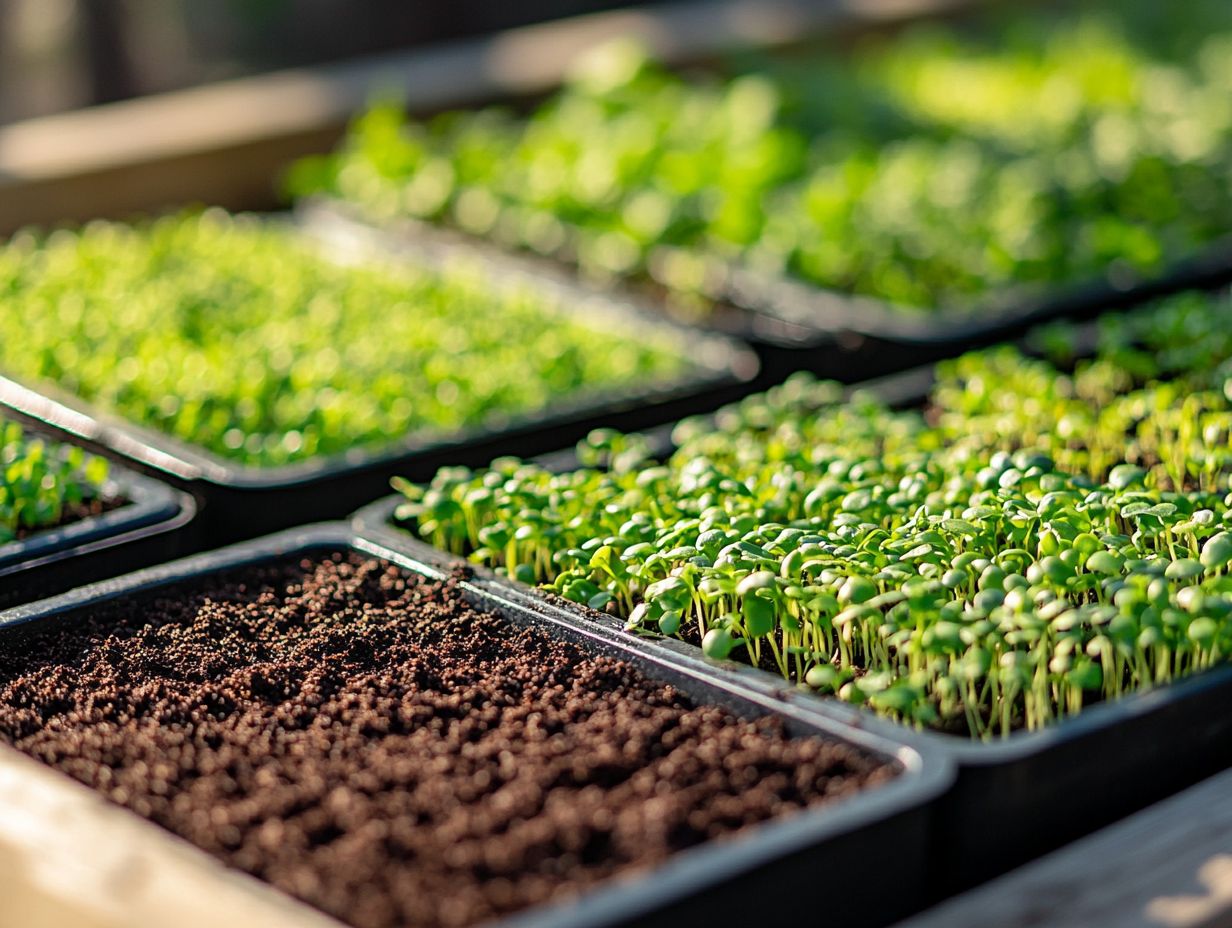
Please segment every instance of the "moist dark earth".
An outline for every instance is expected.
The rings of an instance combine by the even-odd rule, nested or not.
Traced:
[[[613,876],[652,866],[677,851],[890,779],[895,770],[844,745],[818,738],[789,739],[773,721],[748,722],[714,707],[696,706],[674,688],[646,679],[629,665],[471,607],[458,592],[456,579],[430,581],[380,561],[350,553],[321,555],[211,577],[199,583],[104,605],[55,624],[0,633],[0,739],[190,841],[214,856],[358,928],[467,925],[569,895]]]

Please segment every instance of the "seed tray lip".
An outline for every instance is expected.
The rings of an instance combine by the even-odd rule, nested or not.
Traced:
[[[802,351],[840,344],[852,339],[919,347],[974,346],[1020,335],[1036,325],[1063,320],[1086,321],[1096,315],[1178,290],[1208,288],[1232,282],[1232,237],[1231,233],[1196,248],[1191,254],[1168,260],[1155,272],[1120,271],[1110,264],[1101,277],[1081,277],[1066,283],[996,286],[962,304],[929,309],[813,284],[787,274],[764,272],[716,257],[702,256],[722,280],[715,297],[716,316],[710,327],[754,344]],[[577,264],[562,258],[542,257],[456,228],[407,217],[384,221],[365,218],[361,209],[333,196],[313,195],[298,202],[294,210],[302,225],[325,228],[344,226],[383,234],[399,247],[423,253],[464,250],[536,269],[541,274],[578,279]],[[670,318],[661,295],[651,301],[660,307],[659,318]],[[623,283],[615,289],[637,289]]]
[[[96,405],[49,383],[30,384],[0,374],[0,407],[46,431],[69,436],[87,446],[180,481],[247,490],[301,487],[344,472],[374,470],[490,440],[513,442],[520,437],[571,425],[596,422],[624,410],[667,406],[752,382],[760,367],[753,350],[735,338],[718,333],[700,331],[661,317],[622,295],[611,295],[566,279],[551,280],[480,259],[497,289],[529,285],[556,297],[567,314],[579,315],[578,305],[600,322],[594,327],[600,332],[618,325],[636,333],[651,328],[677,337],[689,369],[677,377],[649,382],[632,382],[616,388],[586,387],[559,403],[455,430],[422,430],[378,444],[358,445],[347,450],[289,464],[266,467],[242,464],[153,428],[98,409]],[[359,257],[381,262],[389,257],[367,241]],[[428,267],[440,267],[447,255],[427,252],[420,257]],[[335,247],[352,252],[341,257],[355,259],[355,245],[334,241]],[[286,217],[276,215],[266,221],[286,225]]]
[[[0,545],[0,578],[83,554],[91,553],[137,539],[168,532],[186,526],[195,516],[196,506],[190,497],[157,480],[122,467],[113,467],[104,489],[107,496],[124,498],[126,502],[115,509],[98,515],[92,515],[68,524],[37,532],[28,537]]]
[[[784,719],[793,731],[837,738],[898,767],[896,777],[851,797],[753,827],[733,840],[711,842],[678,852],[661,865],[612,880],[569,901],[532,908],[499,921],[510,928],[622,925],[796,851],[855,833],[864,826],[932,805],[951,787],[957,773],[947,753],[902,737],[900,732],[873,730],[859,722],[854,725],[816,713],[738,678],[715,677],[709,668],[631,638],[479,571],[459,585],[473,602],[493,608],[510,620],[543,627],[586,648],[628,660],[653,678],[675,684],[697,701],[727,706],[748,715],[774,714]],[[0,633],[37,621],[54,621],[64,613],[173,584],[222,570],[260,563],[275,558],[328,550],[353,550],[390,561],[410,571],[438,579],[460,561],[419,543],[390,545],[380,533],[359,531],[344,523],[323,523],[283,532],[118,577],[0,613]],[[288,905],[303,905],[287,897]]]

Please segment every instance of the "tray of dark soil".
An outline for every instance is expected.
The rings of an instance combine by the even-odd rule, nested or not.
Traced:
[[[637,428],[707,409],[741,394],[757,366],[752,352],[732,341],[645,319],[633,308],[594,292],[496,271],[474,261],[408,262],[309,241],[284,224],[212,212],[174,216],[133,226],[101,223],[44,237],[19,236],[0,250],[0,402],[24,418],[168,480],[199,497],[207,539],[233,538],[346,513],[381,494],[393,473],[417,472],[426,478],[441,464],[483,464],[505,453],[531,454],[568,446],[598,424]]]
[[[591,278],[651,289],[672,312],[781,348],[865,342],[866,377],[886,366],[894,344],[952,341],[968,346],[1013,334],[1042,319],[1110,309],[1130,296],[1232,276],[1232,186],[1223,180],[1232,143],[1223,50],[1232,32],[1232,13],[1222,0],[1199,0],[1181,16],[1149,0],[1106,0],[1073,8],[996,9],[959,20],[803,44],[795,49],[749,49],[697,69],[671,69],[622,42],[580,60],[560,90],[528,111],[502,104],[412,122],[390,105],[363,114],[334,154],[301,162],[289,175],[293,195],[328,197],[376,222],[423,234],[433,225],[564,264]]]
[[[151,564],[186,551],[186,529],[194,513],[193,501],[163,484],[115,466],[74,446],[49,442],[25,433],[17,423],[0,420],[0,608],[60,593],[79,585]]]
[[[1232,578],[1231,394],[1227,387],[1232,308],[1229,294],[1185,293],[1083,328],[1057,325],[1033,337],[1034,354],[1008,345],[851,391],[803,375],[709,417],[679,423],[668,436],[597,433],[579,448],[574,464],[504,462],[485,473],[446,468],[429,485],[399,484],[404,495],[360,514],[360,525],[395,542],[400,526],[437,547],[564,598],[721,673],[751,674],[828,714],[913,726],[960,757],[959,785],[946,803],[936,885],[950,891],[996,873],[1232,763]],[[989,820],[997,820],[997,840],[989,844]]]
[[[87,785],[230,866],[346,923],[364,928],[400,925],[640,925],[756,919],[785,924],[813,917],[818,895],[783,891],[826,875],[826,910],[845,924],[884,924],[922,905],[929,808],[953,778],[947,760],[900,740],[825,719],[733,681],[720,680],[647,644],[572,619],[556,608],[437,561],[420,562],[338,525],[288,532],[96,585],[0,616],[0,742]],[[883,878],[891,859],[897,871],[891,888]]]

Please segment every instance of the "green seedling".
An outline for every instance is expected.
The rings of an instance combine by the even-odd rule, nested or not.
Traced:
[[[51,528],[81,516],[87,504],[104,497],[109,467],[104,459],[87,454],[76,446],[51,444],[25,435],[19,425],[0,421],[0,543],[6,543],[41,529]]]

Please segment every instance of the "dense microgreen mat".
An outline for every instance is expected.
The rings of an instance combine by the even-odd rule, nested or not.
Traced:
[[[498,284],[480,267],[459,263],[436,268],[403,264],[338,264],[286,229],[252,219],[211,212],[169,218],[138,226],[100,223],[46,237],[20,236],[0,251],[0,373],[33,384],[51,382],[106,411],[156,429],[242,464],[279,465],[423,434],[485,426],[568,402],[670,381],[693,370],[677,337],[659,329],[618,335],[528,285]]]
[[[109,467],[104,459],[86,454],[77,447],[46,442],[26,435],[18,424],[0,421],[0,544],[10,542],[31,532],[56,526],[82,514],[87,503],[102,499]]]
[[[686,636],[712,657],[745,659],[814,688],[900,719],[981,737],[1040,727],[1093,701],[1110,699],[1208,667],[1232,654],[1232,338],[1230,297],[1186,293],[1139,313],[1102,321],[1093,353],[1076,328],[1053,327],[1040,338],[1044,359],[1003,347],[942,365],[925,408],[894,411],[866,393],[846,402],[839,386],[800,376],[705,419],[685,420],[673,432],[678,450],[662,464],[647,458],[645,440],[601,431],[580,447],[585,468],[556,476],[529,462],[499,461],[488,472],[442,469],[428,487],[399,484],[407,499],[398,512],[425,540],[624,618],[633,632]]]
[[[992,13],[964,25],[920,25],[898,33],[766,60],[751,56],[731,63],[724,75],[670,73],[625,44],[609,46],[582,62],[561,91],[525,116],[499,107],[410,122],[394,107],[378,106],[358,120],[334,156],[300,162],[289,178],[293,194],[328,193],[350,200],[375,219],[409,216],[442,222],[516,246],[567,257],[596,275],[654,277],[686,302],[704,307],[715,286],[710,259],[738,260],[753,268],[919,308],[969,304],[993,291],[1153,272],[1232,229],[1232,7],[1221,0],[1197,0],[1180,12],[1151,0],[1111,0],[1074,9]]]

